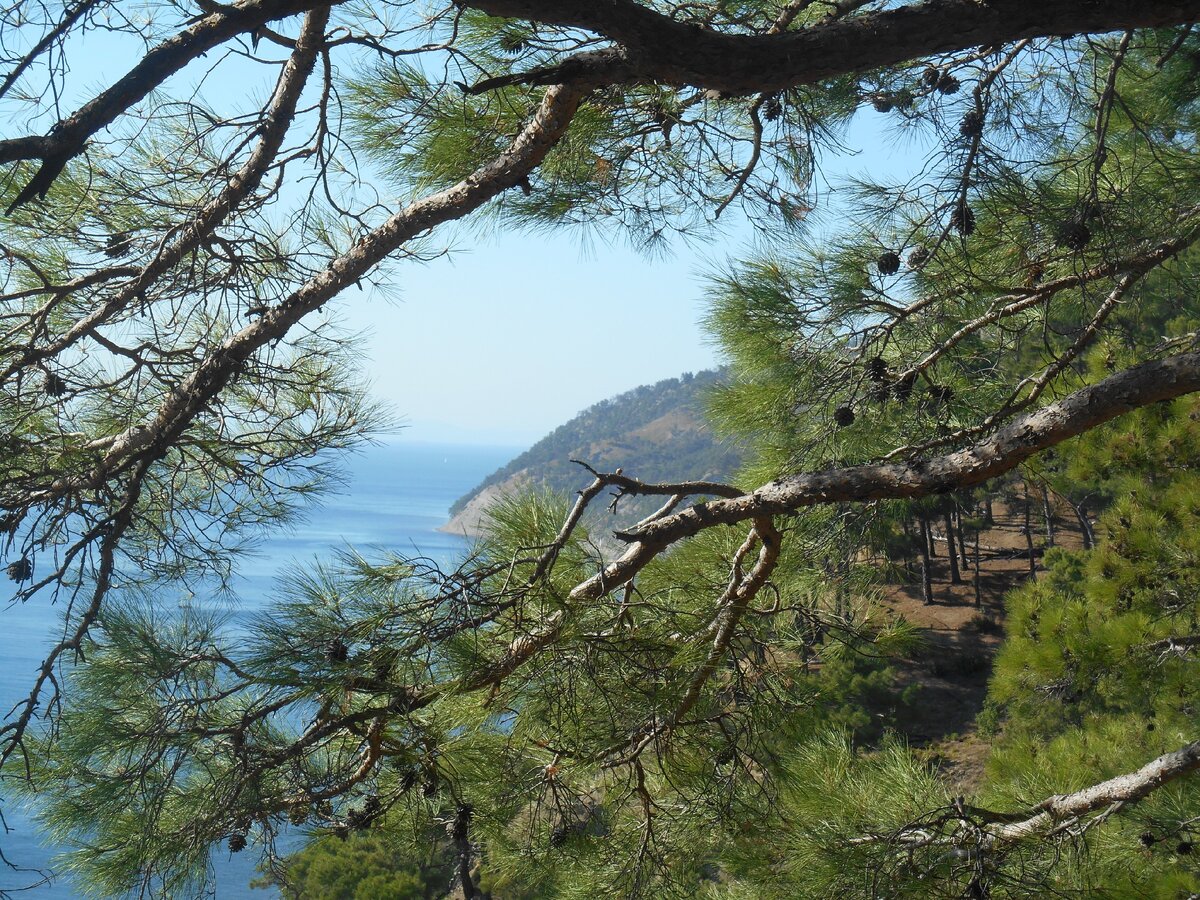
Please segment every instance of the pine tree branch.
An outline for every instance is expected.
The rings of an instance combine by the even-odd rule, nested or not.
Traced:
[[[919,497],[955,491],[981,483],[1012,469],[1031,456],[1134,409],[1200,390],[1200,352],[1191,352],[1145,363],[1118,373],[1015,420],[991,436],[961,450],[933,458],[905,463],[872,464],[797,475],[776,480],[740,497],[703,503],[629,531],[617,533],[617,537],[632,544],[618,560],[574,589],[572,598],[597,598],[630,579],[667,548],[706,529],[764,516],[786,515],[806,507],[831,503]]]
[[[250,0],[240,4],[222,7],[203,16],[188,27],[150,49],[128,73],[70,115],[56,123],[45,136],[29,136],[0,140],[0,164],[22,160],[41,160],[40,168],[8,207],[8,213],[36,197],[45,197],[51,185],[69,161],[82,152],[88,141],[143,99],[168,78],[211,49],[240,34],[254,32],[268,22],[338,3],[314,3],[309,0]]]
[[[1200,19],[1200,3],[1195,0],[1147,0],[1138,4],[1122,0],[1098,0],[1085,4],[1064,0],[1030,3],[1025,0],[937,0],[822,22],[779,34],[730,34],[671,18],[634,0],[463,0],[459,3],[491,14],[587,30],[612,40],[621,50],[606,56],[593,52],[587,61],[569,60],[563,64],[603,80],[687,84],[735,94],[776,91],[849,73],[861,72],[933,54],[952,52],[976,46],[1000,45],[1021,39],[1080,33],[1097,33],[1189,23]],[[551,69],[538,70],[535,79],[554,79]]]
[[[1010,843],[1078,822],[1088,815],[1116,804],[1124,805],[1142,800],[1161,786],[1200,769],[1200,741],[1195,741],[1175,751],[1162,755],[1134,772],[1121,775],[1076,792],[1049,797],[1034,808],[1034,814],[1024,820],[989,829],[987,833],[993,843]]]
[[[539,109],[506,150],[455,185],[414,202],[392,216],[276,306],[264,309],[258,319],[228,338],[164,399],[152,421],[135,425],[115,437],[99,465],[61,478],[25,498],[25,505],[49,502],[88,487],[97,486],[135,465],[140,458],[164,454],[225,387],[257,349],[283,337],[300,320],[364,276],[406,242],[443,223],[463,217],[518,183],[537,167],[566,132],[588,88],[577,84],[549,88]]]
[[[270,166],[274,163],[294,118],[299,99],[312,71],[323,41],[325,27],[329,19],[329,7],[325,6],[307,15],[296,42],[296,46],[279,77],[273,97],[264,114],[259,141],[242,166],[230,177],[221,192],[184,224],[169,243],[106,300],[97,306],[58,337],[41,346],[30,346],[18,353],[10,364],[0,372],[0,383],[5,382],[22,369],[57,355],[97,329],[140,298],[162,276],[200,246],[235,209],[257,190]],[[52,288],[57,293],[67,293],[66,288]]]

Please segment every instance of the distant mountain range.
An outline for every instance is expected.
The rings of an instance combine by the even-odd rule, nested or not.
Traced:
[[[587,471],[569,460],[579,458],[600,471],[611,471],[620,466],[626,474],[644,481],[728,480],[740,465],[741,450],[715,438],[703,417],[704,395],[727,376],[724,371],[705,371],[646,385],[597,403],[546,436],[459,499],[451,507],[452,519],[442,530],[476,535],[488,505],[497,497],[539,485],[571,496],[593,480]],[[638,520],[659,507],[666,498],[648,497],[623,499],[616,515],[608,513],[605,504],[598,504],[587,523],[610,531]]]

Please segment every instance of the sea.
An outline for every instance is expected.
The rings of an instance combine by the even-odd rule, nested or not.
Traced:
[[[279,575],[348,547],[367,552],[388,551],[428,557],[446,565],[463,556],[469,545],[464,537],[437,530],[447,522],[450,504],[525,448],[493,446],[444,445],[397,441],[368,448],[345,459],[346,482],[321,498],[304,519],[287,532],[273,534],[239,565],[235,600],[218,600],[233,629],[243,628],[268,606]],[[10,893],[25,900],[59,900],[87,896],[82,886],[58,876],[39,884],[38,871],[53,872],[55,855],[63,849],[48,845],[27,811],[5,802],[2,809],[8,833],[0,829],[0,897]],[[27,693],[59,619],[56,608],[35,601],[0,609],[0,704],[6,712]],[[224,900],[268,900],[279,895],[272,889],[250,889],[258,861],[252,848],[234,856],[221,846],[212,852],[211,867],[215,877],[208,896]],[[206,599],[166,587],[161,597],[163,603],[206,605]]]

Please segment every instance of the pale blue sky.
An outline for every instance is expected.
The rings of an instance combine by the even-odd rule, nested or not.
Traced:
[[[721,240],[699,249],[682,248],[670,259],[648,259],[623,246],[582,248],[577,238],[510,232],[425,265],[404,264],[394,267],[400,300],[349,298],[350,322],[357,329],[369,329],[367,370],[375,389],[408,423],[402,439],[528,445],[594,402],[640,385],[717,365],[714,351],[697,323],[703,313],[701,273],[708,259],[725,257],[728,246]]]
[[[754,232],[744,221],[707,240],[676,244],[671,256],[649,258],[629,248],[622,239],[584,246],[569,230],[553,235],[493,230],[481,242],[467,237],[455,244],[460,252],[425,265],[405,263],[393,267],[400,300],[346,298],[353,327],[371,331],[367,344],[368,370],[377,396],[388,401],[407,424],[400,440],[529,445],[595,402],[641,385],[722,364],[699,322],[706,311],[706,275],[751,252]],[[890,120],[867,109],[855,119],[844,140],[859,151],[825,159],[819,183],[821,201],[812,218],[829,226],[835,221],[837,201],[831,188],[842,177],[868,172],[876,179],[911,169],[928,149],[908,135],[882,127]]]

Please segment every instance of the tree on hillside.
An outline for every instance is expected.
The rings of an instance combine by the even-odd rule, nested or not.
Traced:
[[[13,135],[0,141],[4,208],[0,326],[0,529],[17,600],[63,604],[63,634],[0,733],[5,790],[35,794],[56,834],[79,842],[72,862],[97,891],[184,895],[202,880],[212,845],[267,847],[286,821],[341,835],[377,822],[399,835],[446,831],[463,895],[515,885],[548,895],[746,893],[792,863],[730,852],[768,811],[795,801],[798,774],[840,767],[843,748],[813,741],[830,714],[815,654],[881,654],[909,635],[869,617],[859,557],[874,516],[890,502],[968,490],[1125,413],[1200,390],[1194,243],[1200,235],[1200,41],[1195,0],[836,2],[457,1],[446,6],[281,2],[113,4],[16,1],[0,12],[0,95]],[[338,310],[402,265],[441,252],[446,228],[468,219],[499,227],[605,227],[651,249],[737,214],[761,231],[770,251],[735,263],[713,281],[710,327],[730,357],[735,377],[714,401],[714,418],[756,450],[739,484],[648,484],[627,471],[599,472],[570,508],[542,495],[504,504],[472,559],[450,574],[408,559],[349,559],[296,578],[284,602],[237,648],[210,621],[173,618],[147,597],[162,583],[225,576],[233,553],[320,485],[328,451],[359,441],[378,418],[348,367]],[[1200,733],[1181,725],[1173,746],[1092,789],[1051,798],[1022,795],[995,820],[941,812],[976,829],[972,850],[941,840],[946,883],[974,897],[1021,889],[992,847],[1052,847],[1065,826],[1085,834],[1200,765]],[[923,150],[912,170],[852,184],[833,229],[817,230],[815,176],[855,115],[876,116],[881,135],[910,135]],[[611,493],[662,497],[659,511],[618,536],[625,550],[605,556],[578,526],[585,508]],[[918,821],[939,791],[893,751],[877,757],[878,785],[896,775]],[[873,832],[865,814],[851,843],[862,865],[909,852],[922,831]],[[98,45],[130,67],[102,87],[72,71]],[[827,800],[859,811],[874,794],[849,787]],[[211,89],[221,72],[245,93]]]

